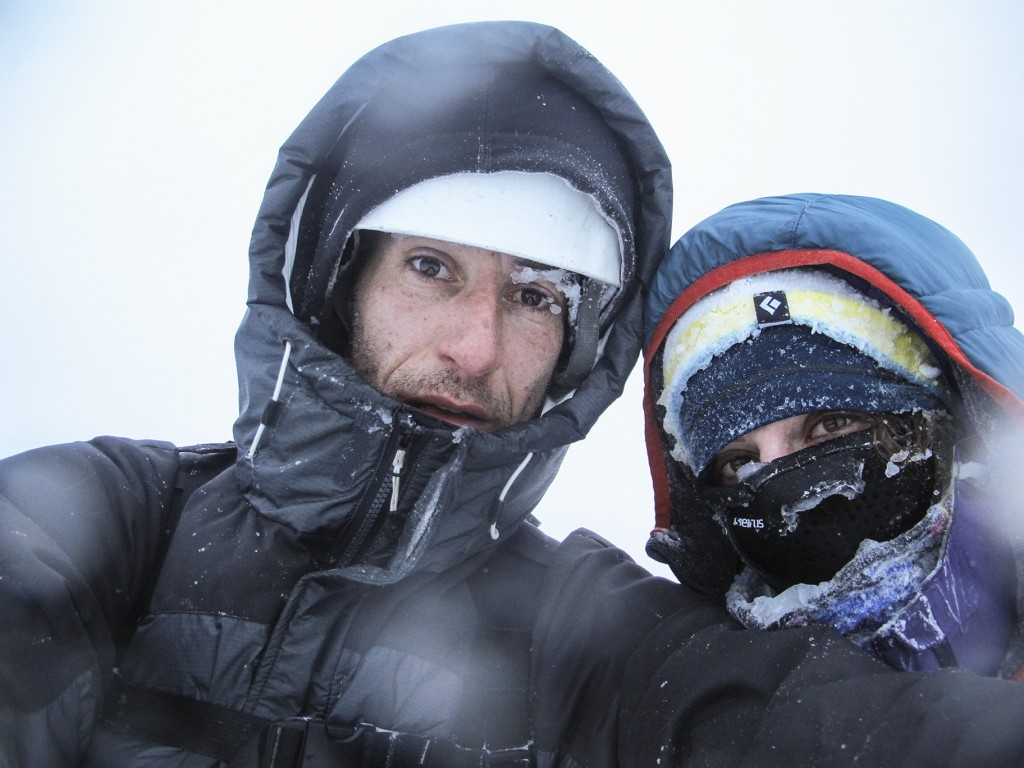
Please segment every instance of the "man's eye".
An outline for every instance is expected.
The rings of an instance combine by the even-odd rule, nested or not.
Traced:
[[[545,294],[538,290],[529,288],[525,288],[520,291],[520,299],[524,305],[531,307],[539,307],[550,301],[549,297]]]
[[[426,277],[438,277],[446,268],[440,259],[431,256],[419,255],[409,259],[408,263],[420,274]]]
[[[553,307],[558,304],[553,297],[547,292],[541,289],[528,286],[522,286],[517,288],[513,295],[513,300],[517,301],[526,307],[540,309]]]

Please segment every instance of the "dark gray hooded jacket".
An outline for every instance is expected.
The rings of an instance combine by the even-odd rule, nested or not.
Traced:
[[[648,574],[598,537],[581,531],[560,544],[541,534],[529,517],[565,453],[618,394],[639,352],[642,289],[668,242],[670,171],[660,143],[628,93],[592,56],[554,29],[525,23],[489,23],[440,29],[396,40],[369,54],[350,69],[283,146],[252,236],[249,307],[236,338],[242,407],[233,444],[187,448],[112,438],[30,451],[0,464],[0,761],[11,766],[406,766],[821,765],[925,763],[992,765],[1024,752],[1024,733],[1013,714],[1024,708],[1024,688],[958,674],[894,675],[823,629],[765,635],[742,631],[714,602]],[[560,385],[572,394],[526,424],[493,433],[459,430],[418,417],[364,384],[339,353],[346,340],[332,307],[353,279],[346,243],[363,214],[398,190],[439,174],[509,169],[555,172],[598,200],[624,238],[623,288],[600,316],[574,330],[572,348],[601,349],[591,370]],[[983,701],[988,715],[983,736],[968,721]],[[906,716],[918,725],[920,740],[905,739]]]
[[[395,40],[364,56],[345,73],[283,145],[253,231],[248,308],[235,340],[241,403],[234,445],[181,450],[103,440],[84,447],[52,449],[8,470],[12,478],[44,463],[88,475],[68,501],[92,518],[114,493],[116,526],[134,530],[103,556],[127,555],[114,571],[97,562],[98,588],[84,572],[81,586],[102,621],[75,671],[95,671],[109,685],[111,659],[119,665],[108,720],[91,744],[90,765],[122,765],[168,753],[148,741],[224,758],[209,742],[164,734],[183,729],[129,721],[139,710],[176,708],[174,700],[149,705],[151,692],[207,702],[268,720],[300,716],[431,738],[477,752],[532,748],[528,666],[539,593],[554,544],[526,520],[552,479],[569,444],[582,438],[621,388],[640,350],[641,287],[667,246],[671,204],[670,168],[660,142],[641,111],[620,83],[585,50],[553,28],[524,23],[483,23],[437,29]],[[356,268],[349,243],[356,223],[378,204],[418,181],[452,173],[506,171],[552,172],[595,199],[620,232],[624,253],[621,290],[569,338],[591,357],[541,418],[492,434],[451,427],[411,412],[366,384],[344,359],[345,329],[334,307],[347,301]],[[100,702],[97,681],[78,678],[90,700],[70,755],[83,747]],[[63,541],[72,569],[80,547]],[[110,647],[130,636],[119,658]],[[121,625],[142,613],[137,631]],[[147,566],[163,557],[158,575]]]

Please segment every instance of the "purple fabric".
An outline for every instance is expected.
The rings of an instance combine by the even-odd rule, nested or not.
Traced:
[[[967,483],[958,481],[950,530],[938,570],[923,584],[920,594],[873,640],[873,647],[879,658],[894,667],[905,670],[933,670],[945,666],[959,666],[983,675],[995,675],[1006,652],[1017,620],[1015,567],[1013,557],[1005,536],[998,533],[994,503]]]

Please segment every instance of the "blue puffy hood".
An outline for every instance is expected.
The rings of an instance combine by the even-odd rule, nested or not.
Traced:
[[[730,206],[693,227],[672,248],[656,274],[645,308],[645,417],[648,451],[655,493],[656,529],[649,549],[656,557],[658,532],[680,527],[679,519],[671,519],[671,508],[686,504],[679,497],[685,490],[675,473],[667,437],[661,427],[655,404],[660,393],[655,374],[664,340],[675,321],[697,300],[737,279],[764,272],[800,266],[821,266],[841,270],[867,282],[916,326],[937,355],[965,403],[968,415],[983,432],[1012,413],[1016,424],[1024,415],[1024,337],[1013,325],[1013,311],[1005,298],[992,290],[978,260],[959,238],[933,221],[899,205],[874,198],[841,195],[799,194],[753,200]],[[695,562],[690,574],[696,586],[715,566],[711,552],[705,562]],[[712,582],[725,576],[707,576]]]

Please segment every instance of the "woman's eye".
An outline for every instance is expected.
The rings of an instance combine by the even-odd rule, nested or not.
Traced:
[[[738,474],[741,467],[753,461],[752,456],[742,455],[735,455],[718,460],[716,464],[716,468],[714,473],[717,483],[721,485],[733,485],[739,482]]]
[[[842,430],[850,421],[850,417],[844,414],[828,414],[821,419],[820,423],[824,431],[831,433]]]
[[[867,428],[873,424],[869,414],[851,413],[826,413],[817,419],[811,427],[811,438],[831,437],[854,432]]]
[[[447,269],[442,261],[436,257],[424,255],[418,255],[410,258],[408,262],[421,276],[433,278],[439,276]]]

